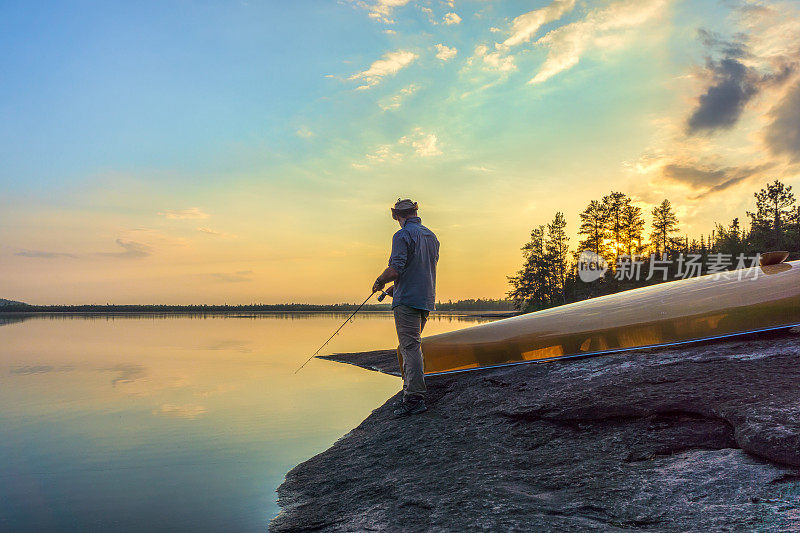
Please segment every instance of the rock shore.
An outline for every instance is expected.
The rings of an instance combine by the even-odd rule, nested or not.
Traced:
[[[620,531],[634,529],[651,531],[800,531],[800,335],[785,330],[722,341],[440,376],[427,379],[429,412],[400,421],[391,417],[391,399],[329,449],[292,469],[278,490],[282,511],[270,524],[271,531]],[[389,373],[398,373],[394,349],[357,354],[339,354],[327,358]]]

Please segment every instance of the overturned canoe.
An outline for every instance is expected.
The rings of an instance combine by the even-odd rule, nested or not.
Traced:
[[[685,279],[627,291],[433,336],[422,338],[426,375],[597,354],[636,348],[670,345],[785,327],[800,324],[800,261],[783,263]]]

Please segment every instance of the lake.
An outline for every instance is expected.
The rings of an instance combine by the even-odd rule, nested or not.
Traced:
[[[332,333],[348,315],[284,313],[240,316],[40,316],[0,320],[0,530],[119,531],[263,531],[278,511],[275,490],[290,468],[329,447],[402,387],[401,379],[348,365],[315,359],[295,376],[294,371]],[[391,314],[373,312],[357,316],[321,353],[348,352],[390,348],[397,343]],[[485,321],[471,316],[431,315],[425,334],[441,333]]]

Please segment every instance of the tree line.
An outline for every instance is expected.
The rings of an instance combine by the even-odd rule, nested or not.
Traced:
[[[709,234],[689,239],[689,235],[681,235],[679,220],[670,201],[665,199],[650,211],[649,233],[643,211],[625,193],[613,191],[599,200],[592,200],[579,215],[580,225],[578,229],[579,241],[576,249],[570,249],[565,215],[558,211],[550,222],[533,228],[528,242],[522,248],[523,266],[515,275],[507,277],[510,287],[508,296],[520,311],[532,311],[651,284],[673,279],[681,273],[681,261],[673,261],[681,255],[698,257],[699,274],[708,273],[710,259],[731,258],[730,268],[737,268],[736,258],[774,250],[788,250],[792,259],[800,256],[800,210],[791,187],[777,180],[754,193],[755,206],[753,211],[747,211],[749,226],[745,227],[737,217],[725,225],[717,223]],[[589,251],[606,261],[609,268],[600,279],[587,283],[580,281],[577,268],[578,260],[582,251]],[[664,262],[667,274],[661,277],[628,279],[617,271],[635,260],[642,272],[647,272],[653,260]]]
[[[274,312],[353,312],[359,305],[354,303],[322,304],[289,303],[279,304],[213,305],[164,305],[160,304],[144,305],[91,304],[81,305],[31,305],[20,302],[14,302],[0,306],[0,313],[96,313],[159,314],[207,314],[211,315]],[[436,304],[437,311],[502,311],[515,309],[512,300],[500,299],[466,299],[454,301],[440,302]],[[368,311],[387,311],[391,309],[391,303],[367,304],[362,309]]]

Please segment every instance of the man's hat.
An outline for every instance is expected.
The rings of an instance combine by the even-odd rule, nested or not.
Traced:
[[[391,210],[393,217],[395,217],[399,211],[400,212],[418,209],[418,204],[409,199],[398,199],[394,206]]]

